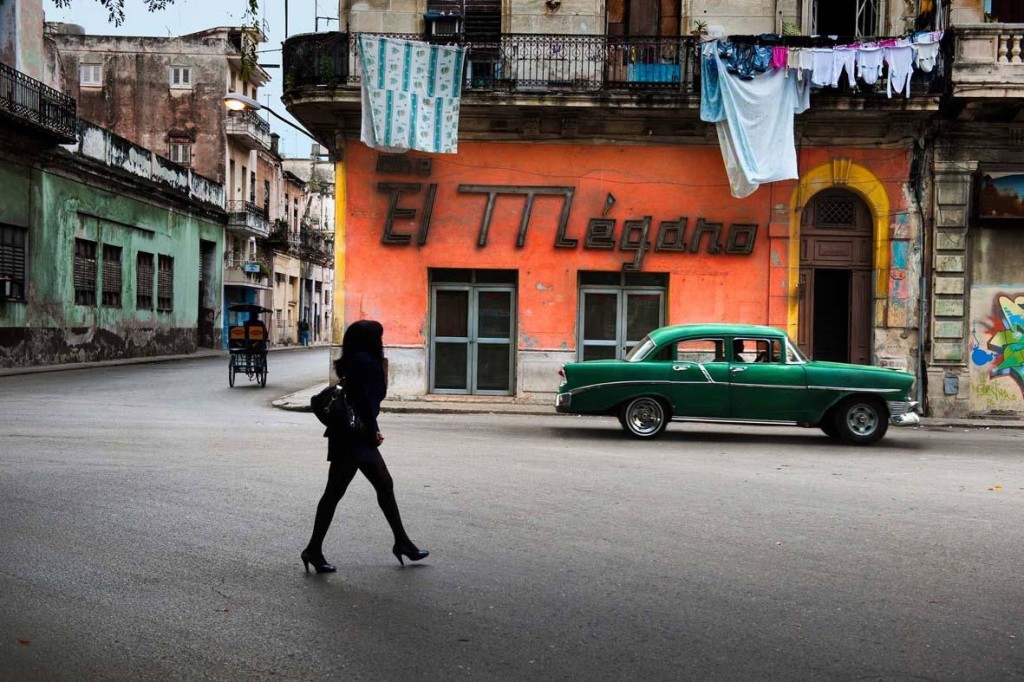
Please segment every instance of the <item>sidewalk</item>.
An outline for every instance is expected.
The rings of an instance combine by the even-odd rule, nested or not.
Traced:
[[[553,401],[540,402],[514,402],[510,399],[494,399],[483,401],[479,397],[472,400],[446,398],[442,399],[433,396],[423,399],[385,400],[380,409],[385,412],[409,413],[468,414],[503,414],[549,416],[574,416],[570,415],[560,415],[554,410]],[[927,417],[921,417],[921,427],[928,428],[997,429],[1024,429],[1024,420],[1017,418],[962,419]],[[291,411],[310,412],[309,399],[329,384],[322,382],[307,389],[279,398],[272,403],[274,407]]]
[[[0,378],[19,375],[111,367],[126,365],[149,364],[176,361],[182,361],[215,357],[222,357],[226,359],[229,354],[226,350],[202,348],[198,348],[196,352],[189,354],[182,354],[127,358],[88,362],[5,368],[0,368]],[[269,348],[268,353],[330,347],[329,343],[316,343],[305,347],[300,345],[276,346]]]

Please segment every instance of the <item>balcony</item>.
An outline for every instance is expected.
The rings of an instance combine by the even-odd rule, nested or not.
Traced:
[[[77,113],[74,99],[0,62],[0,113],[20,123],[45,134],[61,144],[68,144],[76,142]]]
[[[539,139],[595,136],[665,141],[704,137],[704,126],[699,121],[700,91],[699,43],[696,37],[617,37],[598,35],[503,34],[496,42],[464,42],[468,52],[461,104],[460,137],[467,139]],[[360,78],[356,34],[322,33],[293,36],[283,44],[284,103],[329,148],[338,137],[359,138]],[[815,96],[814,114],[826,132],[851,111],[859,122],[872,117],[880,130],[904,120],[897,112],[937,111],[943,81],[914,79],[912,98],[887,98],[884,86],[820,90]],[[378,34],[409,40],[423,40],[419,34]]]
[[[223,283],[229,286],[239,286],[269,289],[269,276],[270,270],[267,264],[261,260],[248,260],[229,256],[225,260]]]
[[[256,112],[251,110],[243,110],[239,111],[229,110],[226,125],[226,131],[230,139],[235,140],[248,150],[261,149],[265,150],[269,149],[271,143],[269,122],[258,116]]]
[[[268,236],[270,227],[266,211],[261,207],[251,202],[242,200],[229,200],[226,207],[228,214],[227,229],[250,236],[266,238]]]
[[[266,239],[267,245],[279,251],[290,252],[297,252],[300,243],[299,232],[291,228],[287,220],[278,219],[273,222],[272,227]]]
[[[1024,24],[991,23],[992,24],[961,25],[955,29],[956,41],[956,58],[953,63],[952,90],[954,96],[973,99],[996,98],[1018,98],[1024,96]]]
[[[334,259],[333,246],[333,234],[306,227],[300,229],[299,254],[303,261],[325,267],[331,267]]]

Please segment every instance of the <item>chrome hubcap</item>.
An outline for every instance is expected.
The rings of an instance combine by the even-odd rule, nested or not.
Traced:
[[[652,399],[641,399],[634,402],[629,408],[628,420],[631,430],[639,435],[648,435],[656,432],[662,423],[664,418],[662,407],[658,402]]]
[[[878,428],[878,414],[874,409],[867,405],[857,405],[850,410],[847,414],[847,422],[850,429],[853,433],[862,436],[866,436],[871,434]]]

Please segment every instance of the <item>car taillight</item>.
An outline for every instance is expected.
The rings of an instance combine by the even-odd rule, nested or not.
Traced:
[[[564,367],[558,370],[558,374],[561,379],[560,383],[560,387],[567,385],[567,379]]]

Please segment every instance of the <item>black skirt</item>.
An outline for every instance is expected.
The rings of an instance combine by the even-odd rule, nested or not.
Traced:
[[[337,461],[352,461],[358,464],[375,462],[383,458],[378,448],[373,442],[363,438],[353,438],[342,435],[335,436],[331,434],[328,438],[328,453],[327,460],[332,462]]]

